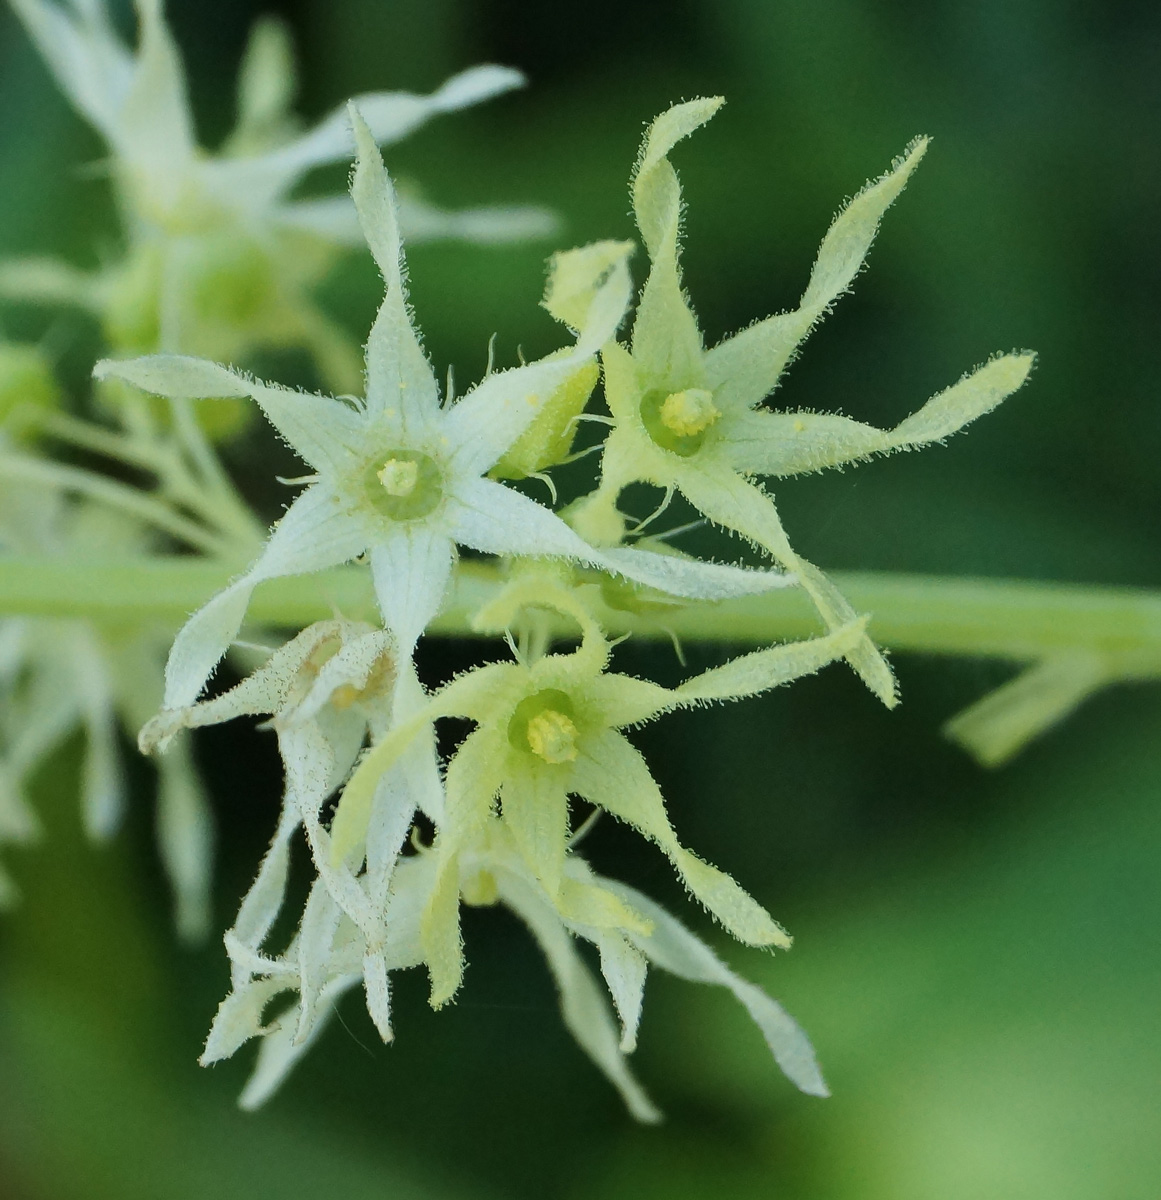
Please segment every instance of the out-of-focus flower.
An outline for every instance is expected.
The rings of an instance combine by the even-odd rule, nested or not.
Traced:
[[[23,792],[30,774],[62,740],[79,728],[85,735],[80,792],[84,827],[90,836],[102,840],[115,832],[125,808],[126,792],[120,749],[120,730],[131,739],[159,704],[164,659],[174,631],[164,626],[104,624],[37,617],[0,619],[0,841],[31,841],[39,827]],[[58,489],[6,481],[0,483],[0,552],[19,556],[56,557],[82,568],[87,557],[114,556],[124,562],[145,552],[149,540],[141,527],[122,515],[94,504],[66,502]],[[204,938],[209,926],[209,887],[212,865],[213,821],[185,737],[158,766],[157,836],[162,859],[173,890],[178,931],[189,941]],[[0,899],[15,899],[14,889],[0,878]]]
[[[328,270],[338,246],[362,244],[349,198],[294,199],[294,188],[313,168],[348,158],[353,147],[342,109],[304,132],[290,110],[295,90],[293,57],[284,25],[270,18],[257,23],[239,75],[237,127],[217,154],[206,153],[196,141],[182,63],[157,0],[135,0],[140,33],[136,51],[120,41],[103,0],[10,0],[64,93],[106,141],[127,237],[126,256],[93,275],[53,260],[14,261],[0,269],[0,293],[14,298],[80,305],[99,316],[110,344],[118,353],[178,350],[234,361],[256,346],[304,345],[313,353],[325,378],[340,392],[357,389],[360,369],[357,349],[311,300],[308,289]],[[381,145],[398,141],[437,115],[457,111],[523,85],[523,75],[509,68],[485,64],[457,74],[428,96],[397,92],[371,93],[358,98],[374,136]],[[452,237],[491,242],[542,236],[554,227],[550,215],[528,207],[442,211],[413,198],[404,209],[420,238]]]

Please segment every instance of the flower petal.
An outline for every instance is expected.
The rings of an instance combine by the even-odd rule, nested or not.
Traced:
[[[195,142],[184,67],[163,14],[161,0],[135,0],[139,29],[139,44],[132,81],[119,114],[113,141],[119,155],[141,174],[133,182],[149,190],[149,200],[171,206],[179,202],[188,183],[187,173],[194,162]]]
[[[783,929],[730,876],[695,857],[681,846],[667,816],[663,798],[642,757],[621,734],[609,730],[583,741],[570,788],[612,815],[631,824],[665,852],[692,893],[697,897],[735,938],[749,945],[787,947],[791,941]]]
[[[815,605],[829,630],[835,631],[851,624],[857,614],[831,581],[815,566],[799,556],[790,546],[772,499],[760,489],[726,467],[714,464],[683,471],[679,479],[679,487],[691,504],[712,521],[740,533],[764,549],[795,574]],[[883,655],[866,634],[845,658],[872,692],[890,709],[898,702],[893,674]]]
[[[671,594],[694,599],[721,599],[737,595],[757,594],[795,583],[795,578],[778,571],[752,570],[631,548],[597,549],[585,542],[558,515],[520,493],[494,481],[480,478],[457,483],[455,502],[448,505],[448,518],[455,541],[491,554],[565,558],[608,571]]]
[[[685,682],[676,689],[675,700],[693,703],[708,700],[726,700],[752,696],[815,672],[852,651],[864,634],[866,620],[858,620],[829,635],[775,646],[740,656],[720,667],[711,669]]]
[[[758,987],[734,974],[709,947],[662,907],[636,889],[597,877],[599,881],[649,918],[654,926],[649,935],[629,934],[630,940],[656,965],[684,979],[727,987],[747,1010],[759,1028],[780,1068],[799,1089],[808,1094],[825,1097],[830,1093],[821,1075],[813,1049],[805,1033],[781,1006]]]
[[[944,439],[997,406],[1024,383],[1034,362],[1033,353],[999,355],[929,400],[923,407],[891,430],[881,430],[834,414],[749,412],[732,417],[722,432],[721,443],[734,468],[747,474],[786,476],[861,460],[878,453],[918,448]]]
[[[502,818],[525,861],[550,896],[555,896],[559,890],[564,864],[569,825],[567,788],[557,771],[531,769],[510,772],[504,780],[501,790]]]
[[[376,143],[387,144],[401,140],[434,116],[466,108],[523,85],[525,76],[511,68],[486,64],[468,69],[450,78],[436,91],[426,96],[401,91],[366,93],[354,97],[353,102],[362,114]],[[347,108],[345,104],[296,140],[266,155],[248,160],[247,164],[257,175],[278,178],[280,191],[288,190],[293,182],[314,167],[350,158],[352,147]]]
[[[210,930],[210,893],[214,844],[214,823],[209,804],[190,754],[188,737],[180,740],[158,764],[157,838],[161,859],[174,896],[177,932],[187,943],[195,944],[204,941]]]
[[[640,298],[632,336],[633,356],[648,376],[651,386],[671,391],[703,386],[702,342],[696,319],[682,290],[678,260],[678,244],[681,210],[681,189],[667,156],[672,147],[711,119],[724,101],[719,97],[692,101],[673,106],[653,122],[645,137],[632,180],[633,209],[653,266]]]
[[[68,15],[57,5],[38,0],[12,0],[12,6],[45,60],[58,85],[75,107],[111,142],[115,139],[121,108],[132,84],[134,61],[128,50],[115,35],[101,10],[89,11],[84,17]]]
[[[632,1053],[636,1048],[647,970],[646,957],[620,932],[598,931],[597,944],[600,957],[601,971],[621,1021],[622,1029],[620,1048],[623,1053]]]
[[[139,750],[147,754],[164,746],[180,729],[202,727],[223,722],[242,715],[274,714],[281,710],[291,687],[303,665],[325,641],[336,637],[340,622],[317,622],[276,650],[264,664],[228,691],[213,698],[180,709],[164,710],[148,722],[138,737]]]
[[[362,229],[384,280],[385,295],[367,344],[367,406],[372,415],[388,414],[397,409],[399,426],[404,436],[415,438],[428,429],[438,414],[439,390],[430,365],[420,345],[407,306],[403,258],[392,186],[374,139],[354,104],[350,105],[350,117],[358,150],[351,188]]]
[[[351,973],[330,980],[321,993],[318,1004],[318,1015],[306,1039],[300,1042],[296,1040],[295,1025],[288,1012],[280,1018],[276,1027],[263,1038],[255,1068],[239,1098],[239,1107],[246,1111],[254,1111],[270,1098],[317,1038],[335,1011],[340,997],[360,981],[360,975]]]
[[[315,469],[337,473],[365,454],[366,419],[342,401],[255,380],[237,371],[203,359],[174,355],[155,355],[126,360],[101,360],[94,368],[95,379],[119,378],[147,392],[176,399],[197,399],[209,397],[252,397],[259,405],[269,420],[301,457]]]
[[[634,1117],[643,1122],[653,1123],[660,1120],[660,1115],[627,1067],[612,1016],[591,973],[585,965],[566,927],[549,903],[535,887],[509,871],[497,871],[496,878],[501,898],[527,925],[544,953],[557,985],[564,1022],[578,1043],[617,1089]]]
[[[400,522],[379,542],[371,547],[370,559],[375,591],[384,622],[395,637],[400,658],[409,658],[419,638],[439,609],[449,584],[454,556],[454,544],[447,534],[420,522]]]
[[[300,495],[275,526],[262,554],[249,570],[195,613],[176,636],[166,667],[166,689],[164,703],[166,709],[182,708],[193,703],[240,627],[253,589],[264,579],[309,573],[344,563],[364,552],[366,542],[362,527],[341,510],[332,492],[316,484]]]
[[[704,356],[708,383],[720,408],[743,408],[755,405],[773,390],[798,346],[841,295],[848,291],[870,248],[883,214],[902,190],[927,148],[928,138],[916,138],[884,176],[867,184],[841,209],[824,238],[807,287],[797,310],[769,317],[728,338]]]

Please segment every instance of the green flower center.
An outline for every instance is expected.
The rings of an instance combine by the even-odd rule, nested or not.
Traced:
[[[374,460],[366,470],[364,478],[364,491],[372,506],[383,515],[398,521],[418,519],[430,514],[438,505],[443,497],[442,477],[439,467],[430,456],[414,450],[396,449],[388,452],[385,458]]]
[[[555,765],[576,761],[578,753],[578,729],[573,719],[574,708],[569,695],[555,689],[546,689],[524,699],[517,706],[508,725],[508,741],[515,749],[531,753],[547,763]]]
[[[665,449],[684,457],[693,455],[703,444],[706,433],[721,414],[714,404],[712,393],[704,389],[692,388],[669,394],[659,389],[647,392],[641,402],[640,413],[646,429],[655,443]]]

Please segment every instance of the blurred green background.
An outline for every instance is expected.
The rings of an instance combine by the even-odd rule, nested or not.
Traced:
[[[295,1196],[682,1200],[707,1196],[827,1200],[1152,1199],[1161,1193],[1161,819],[1157,689],[1124,689],[1100,697],[1001,773],[984,773],[938,737],[940,721],[1008,675],[1002,665],[898,658],[905,704],[887,715],[841,670],[736,709],[676,716],[640,734],[685,841],[739,877],[798,937],[789,956],[722,948],[734,966],[778,995],[811,1032],[835,1095],[825,1103],[793,1093],[731,998],[659,976],[650,982],[637,1070],[669,1117],[659,1129],[637,1128],[561,1028],[547,972],[521,930],[501,913],[469,914],[467,985],[450,1011],[430,1013],[420,976],[399,980],[396,1045],[381,1047],[356,997],[272,1104],[255,1116],[233,1109],[251,1054],[207,1072],[194,1062],[228,975],[219,945],[188,953],[175,946],[151,841],[148,767],[134,767],[141,802],[116,845],[96,851],[79,840],[73,744],[36,781],[50,839],[11,858],[26,904],[0,924],[0,1195],[9,1200]],[[595,0],[581,8],[516,0],[169,0],[208,142],[229,127],[234,73],[250,19],[273,9],[291,20],[302,54],[304,113],[318,116],[353,92],[392,85],[427,90],[456,68],[485,59],[523,67],[531,89],[437,124],[389,152],[388,165],[442,204],[539,201],[565,215],[560,244],[633,235],[625,182],[644,123],[675,99],[724,92],[727,109],[675,155],[689,201],[686,281],[711,339],[796,300],[834,208],[921,132],[936,139],[921,170],[887,220],[868,272],[810,344],[785,385],[785,403],[891,423],[995,350],[1034,347],[1041,360],[1030,386],[947,448],[793,482],[779,492],[786,522],[799,548],[822,565],[1161,586],[1161,393],[1155,367],[1161,311],[1161,7],[1104,0],[687,0],[678,4]],[[116,236],[103,183],[79,168],[102,149],[55,93],[8,10],[0,8],[0,254],[54,250],[92,264]],[[547,244],[510,250],[423,245],[411,254],[413,300],[437,369],[454,363],[462,387],[482,371],[493,331],[501,363],[551,348],[555,330],[537,307]],[[274,825],[279,769],[270,736],[227,727],[198,743],[223,830],[215,918],[226,926]],[[671,902],[702,932],[709,920],[685,904],[661,857],[609,824],[588,843],[594,862]],[[8,334],[43,338],[79,380],[96,343],[81,320],[0,313]],[[333,309],[361,333],[378,296],[370,260],[354,255],[327,288]],[[422,667],[432,681],[473,660],[477,645],[429,646]],[[621,669],[676,679],[672,654],[628,644]],[[270,463],[274,439],[257,429],[238,457]],[[722,661],[718,648],[695,647],[691,666]]]

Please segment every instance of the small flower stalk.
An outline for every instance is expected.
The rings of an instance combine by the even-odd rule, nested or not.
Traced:
[[[534,208],[443,211],[397,193],[379,151],[427,123],[522,85],[520,73],[496,65],[467,69],[428,94],[367,93],[304,132],[293,112],[293,61],[284,27],[268,19],[256,27],[238,79],[238,125],[216,155],[197,146],[181,61],[158,0],[136,0],[137,45],[121,41],[101,0],[10,0],[68,99],[107,141],[124,229],[123,255],[95,274],[44,258],[0,265],[0,298],[76,306],[99,319],[110,354],[95,365],[97,420],[76,415],[36,349],[0,345],[0,549],[12,559],[54,554],[79,564],[101,546],[135,562],[196,560],[218,570],[219,589],[176,630],[38,616],[0,619],[0,842],[31,841],[38,829],[25,789],[31,770],[71,729],[86,732],[81,804],[91,833],[109,835],[124,805],[117,728],[132,730],[159,765],[159,835],[183,934],[205,933],[213,835],[193,764],[190,730],[252,716],[276,737],[283,764],[282,809],[268,849],[224,939],[231,979],[200,1061],[217,1063],[256,1038],[261,1048],[241,1105],[263,1104],[322,1033],[346,993],[358,990],[382,1041],[393,1040],[392,975],[422,967],[437,1009],[470,985],[461,910],[504,905],[530,930],[556,983],[563,1022],[640,1121],[660,1115],[631,1070],[649,968],[728,990],[746,1009],[783,1074],[808,1095],[828,1094],[809,1039],[777,1001],[735,973],[704,940],[648,896],[599,872],[580,851],[586,830],[601,815],[627,826],[663,855],[693,901],[743,947],[783,952],[792,939],[761,902],[764,880],[740,881],[687,846],[633,732],[677,710],[746,700],[845,660],[888,707],[897,703],[896,681],[867,624],[831,579],[791,545],[766,482],[943,441],[1017,391],[1033,366],[1031,353],[997,354],[888,430],[841,415],[766,406],[809,333],[853,284],[881,223],[928,149],[922,137],[842,208],[825,236],[800,303],[707,348],[680,276],[681,189],[669,154],[721,108],[718,97],[675,105],[650,125],[631,179],[632,203],[649,270],[634,299],[631,242],[602,241],[552,254],[542,304],[565,330],[554,353],[487,374],[461,396],[442,392],[408,302],[405,242],[430,235],[496,242],[551,232],[551,218]],[[611,611],[647,618],[800,588],[819,618],[813,636],[767,644],[669,687],[619,671]],[[959,719],[951,734],[993,762],[1108,677],[1108,661],[1061,654]],[[257,410],[305,464],[297,493],[268,531],[224,469],[218,450]],[[617,503],[635,482],[683,495],[714,528],[741,535],[761,565],[694,557],[630,525]],[[284,640],[251,618],[255,589],[342,567],[367,579],[372,612],[297,623]],[[461,606],[465,554],[487,563],[494,586],[468,606],[461,632],[505,640],[506,652],[451,679],[421,680],[415,652],[451,601]],[[360,356],[312,295],[340,248],[367,246],[383,279],[384,297]],[[330,394],[258,380],[244,368],[255,350],[290,346],[308,349]],[[561,506],[552,472],[572,460],[577,427],[590,418],[607,428],[590,492]],[[350,197],[296,198],[306,173],[354,153]],[[295,844],[306,847],[313,875],[293,934],[285,938]],[[106,462],[106,473],[54,457],[61,449]],[[552,506],[530,497],[526,480],[548,483]],[[214,676],[224,659],[240,681]],[[0,873],[0,903],[15,892]]]

